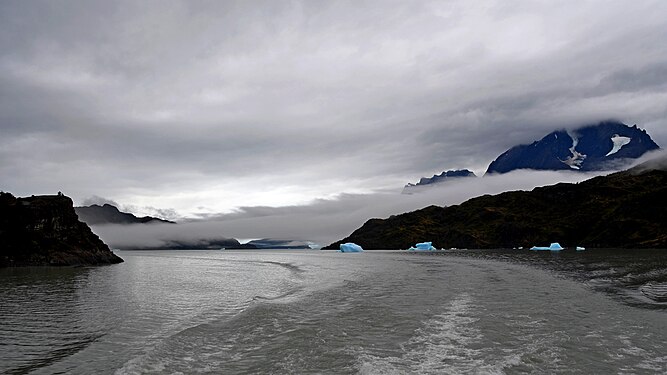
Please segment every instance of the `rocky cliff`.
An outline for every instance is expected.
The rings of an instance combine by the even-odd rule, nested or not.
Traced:
[[[60,194],[52,196],[37,196],[22,198],[17,198],[8,193],[0,192],[0,267],[15,266],[50,265],[54,266],[73,265],[93,265],[119,263],[124,261],[114,254],[91,230],[86,224],[79,221],[70,198]]]

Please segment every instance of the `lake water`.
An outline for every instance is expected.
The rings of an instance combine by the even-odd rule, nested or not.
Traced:
[[[305,250],[293,251],[117,251],[126,263],[101,267],[0,269],[0,373],[145,374],[241,373],[492,374],[544,373],[587,374],[667,374],[667,304],[651,302],[637,290],[646,281],[667,279],[667,251],[602,251],[539,253],[527,251],[454,251],[441,256],[382,251],[353,254]]]

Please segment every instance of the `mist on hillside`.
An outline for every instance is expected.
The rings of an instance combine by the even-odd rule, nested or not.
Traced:
[[[470,198],[486,194],[494,194],[514,190],[530,190],[536,187],[563,182],[576,183],[604,173],[587,173],[564,171],[531,171],[521,170],[505,174],[473,178],[454,179],[445,183],[426,186],[413,194],[401,194],[401,190],[376,192],[372,194],[342,194],[335,199],[319,200],[307,205],[280,207],[241,207],[235,213],[214,215],[199,219],[182,222],[176,225],[155,224],[147,225],[95,225],[93,229],[110,247],[159,247],[175,241],[181,242],[233,238],[244,240],[263,238],[312,241],[323,246],[342,238],[348,235],[370,218],[382,218],[423,208],[431,205],[446,206],[459,204]]]

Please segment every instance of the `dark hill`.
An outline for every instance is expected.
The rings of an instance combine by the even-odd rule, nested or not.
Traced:
[[[80,220],[90,225],[109,224],[141,224],[168,223],[175,224],[174,222],[153,217],[148,216],[138,217],[132,214],[119,211],[115,206],[109,204],[105,204],[102,206],[96,205],[77,207],[74,208]]]
[[[50,265],[92,265],[118,263],[124,261],[115,255],[91,230],[86,224],[79,221],[70,198],[62,195],[15,198],[12,194],[0,192],[0,267],[15,266]]]
[[[564,246],[610,247],[619,248],[667,248],[667,169],[664,157],[662,163],[654,162],[622,172],[595,178],[576,184],[560,184],[523,191],[508,192],[493,196],[487,195],[471,199],[459,205],[447,207],[432,206],[384,219],[371,219],[345,239],[331,244],[327,248],[337,248],[340,243],[354,242],[366,249],[405,249],[418,242],[433,241],[435,247],[480,248],[509,248],[520,246],[547,245],[558,240]],[[648,169],[647,165],[652,165],[654,169]]]

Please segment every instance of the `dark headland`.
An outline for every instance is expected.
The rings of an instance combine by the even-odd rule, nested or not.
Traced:
[[[72,200],[63,194],[17,198],[8,193],[0,192],[0,267],[25,266],[46,266],[97,265],[119,263],[124,261],[114,254],[104,242],[84,223],[79,220],[74,210]]]
[[[590,179],[577,184],[562,183],[526,191],[512,191],[492,196],[486,195],[471,199],[459,205],[444,207],[433,206],[383,219],[370,219],[348,237],[324,248],[335,249],[342,243],[353,242],[360,245],[365,249],[405,249],[418,242],[432,241],[435,247],[478,248],[509,248],[521,246],[526,247],[558,241],[565,246],[578,246],[608,248],[667,248],[667,157],[662,157],[628,170]]]

